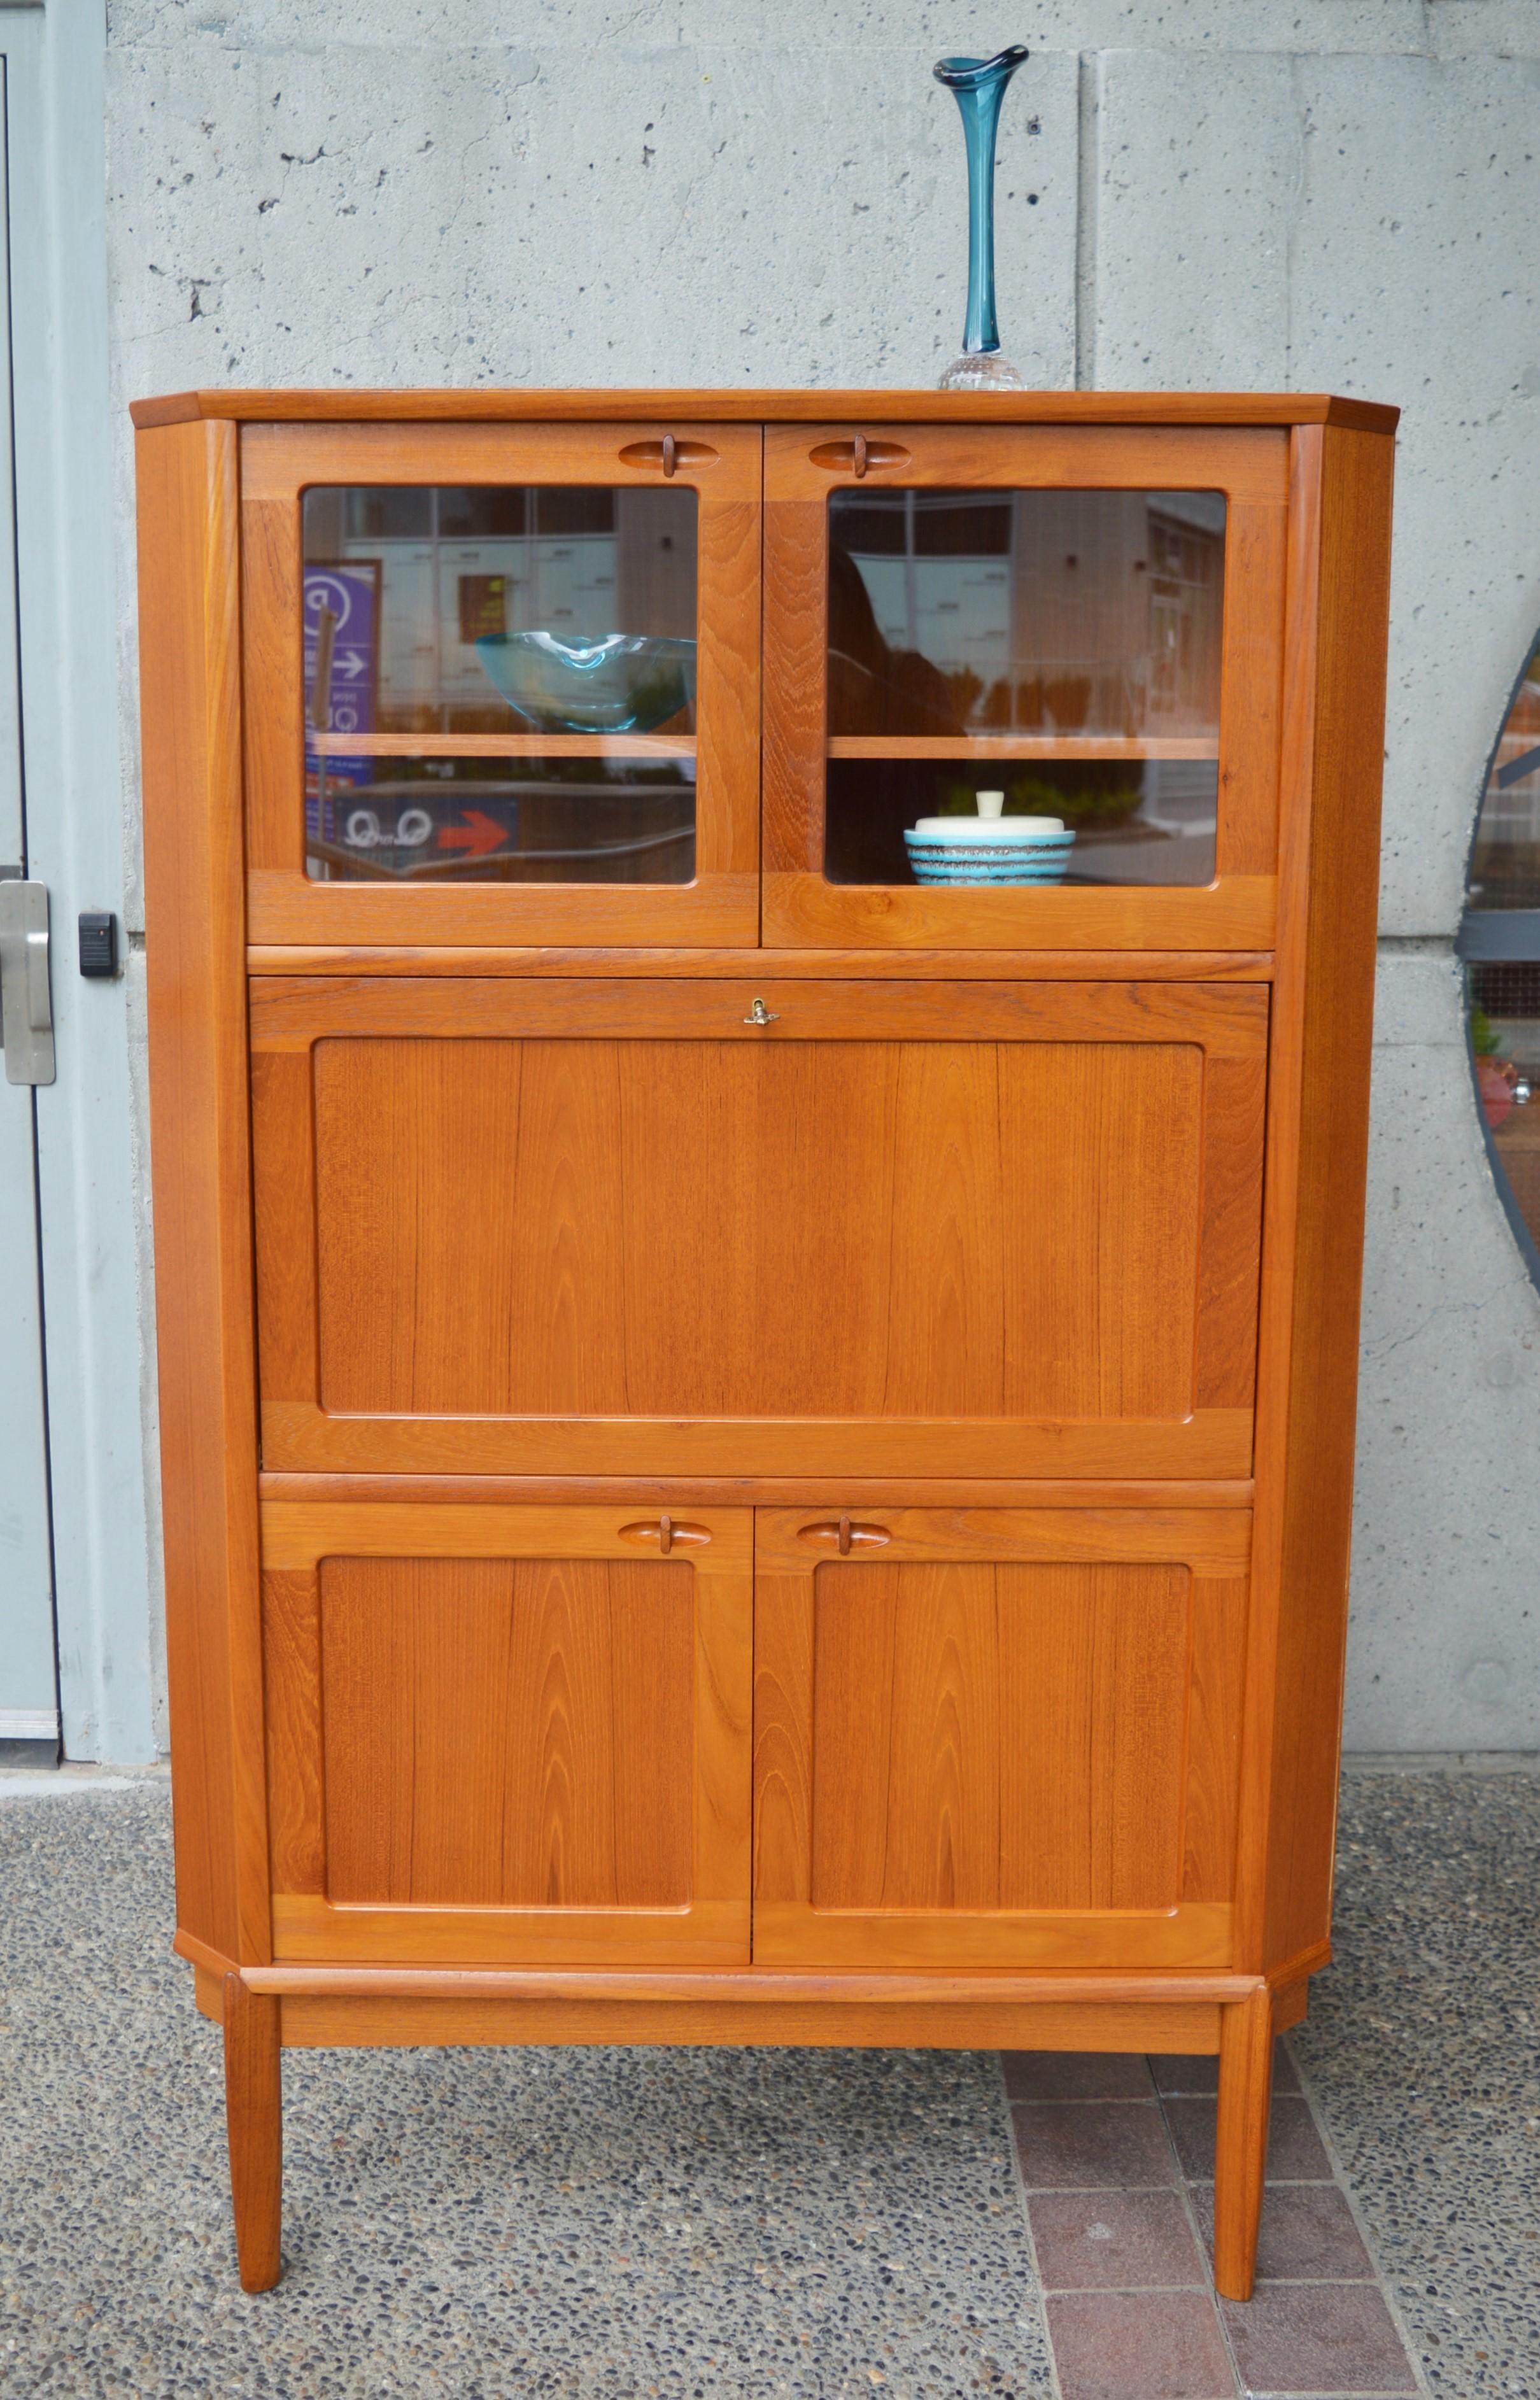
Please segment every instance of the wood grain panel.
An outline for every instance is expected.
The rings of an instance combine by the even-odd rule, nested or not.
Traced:
[[[1022,1044],[1001,1052],[1002,1142],[1011,1199],[1002,1215],[1007,1261],[1005,1406],[1011,1415],[1037,1409],[1068,1416],[1146,1416],[1165,1413],[1176,1392],[1192,1395],[1193,1297],[1200,1286],[1198,1206],[1204,1173],[1203,1056],[1195,1046],[1135,1052],[1116,1045],[1068,1044],[1051,1049]],[[1253,1127],[1249,1169],[1260,1216],[1260,1127]]]
[[[755,1240],[762,1211],[757,1187],[766,1162],[756,1125],[753,1064],[736,1050],[715,1043],[648,1043],[642,1072],[626,1045],[615,1044],[609,1065],[619,1119],[616,1172],[595,1180],[595,1204],[604,1220],[592,1249],[605,1261],[606,1331],[620,1405],[648,1416],[684,1409],[707,1418],[731,1412],[745,1378],[744,1345],[757,1323]],[[550,1073],[561,1077],[560,1045],[551,1044]]]
[[[319,1580],[309,1561],[298,1568],[265,1565],[262,1583],[269,1849],[272,1889],[320,1895],[326,1883],[321,1658]]]
[[[937,987],[799,987],[792,1039],[744,1033],[741,994],[654,985],[345,985],[330,980],[256,993],[257,1038],[268,1063],[313,1055],[313,1103],[292,1070],[265,1085],[256,1120],[267,1200],[257,1230],[280,1319],[263,1429],[270,1466],[548,1472],[1246,1473],[1262,1129],[1256,1114],[1267,996],[1250,989],[957,986]],[[290,1324],[308,1258],[320,1261],[315,1332]],[[308,1401],[293,1388],[294,1365],[315,1352],[320,1374]],[[1227,1404],[1194,1409],[1194,1361]],[[675,1028],[720,1027],[740,1018],[724,1039],[672,1038]],[[1208,1102],[1224,1108],[1218,1160]],[[984,1038],[937,1039],[945,1023]],[[880,1039],[893,1021],[920,1039]]]
[[[993,1569],[984,1565],[950,1562],[934,1565],[821,1565],[814,1577],[814,1621],[811,1902],[815,1908],[980,1910],[999,1907],[1002,1839],[1000,1814],[1002,1698]]]
[[[260,1515],[264,1565],[271,1569],[312,1568],[325,1557],[339,1555],[378,1559],[418,1558],[631,1559],[659,1556],[658,1520],[635,1499],[626,1506],[508,1506],[477,1499],[445,1502],[433,1497],[411,1502],[394,1498],[347,1500],[306,1497],[265,1500]],[[713,1506],[691,1512],[691,1521],[677,1528],[699,1574],[730,1580],[747,1576],[753,1556],[751,1519],[741,1507]]]
[[[750,1864],[751,1520],[746,1510],[712,1510],[675,1521],[673,1555],[661,1556],[659,1521],[631,1508],[267,1503],[263,1519],[273,1858],[273,1936],[279,1956],[294,1959],[728,1963],[747,1958]]]
[[[919,1505],[931,1510],[988,1507],[996,1510],[1114,1509],[1203,1511],[1247,1510],[1253,1503],[1251,1480],[1021,1480],[935,1477],[896,1480],[821,1476],[792,1479],[781,1477],[651,1478],[612,1477],[403,1476],[366,1474],[298,1475],[274,1470],[258,1476],[259,1495],[264,1503],[368,1504],[622,1505],[628,1512],[668,1506],[687,1509],[819,1507],[835,1512]]]
[[[241,1970],[251,1990],[280,1997],[631,2002],[710,2001],[728,2009],[753,2009],[767,2001],[799,2007],[862,2002],[884,2009],[927,2001],[953,2009],[991,1998],[1011,2007],[1131,2008],[1166,2004],[1207,2009],[1253,1997],[1265,1980],[1230,1970],[883,1970],[857,1981],[843,1970],[768,1968],[756,1964],[705,1970],[684,1967],[621,1966],[606,1970],[549,1964],[484,1968],[282,1962]],[[1287,1996],[1280,1985],[1274,2003],[1282,2013]]]
[[[174,1833],[179,1926],[227,1960],[260,1961],[269,1957],[255,1479],[256,1440],[240,801],[241,728],[237,561],[237,454],[233,427],[189,424],[143,434],[138,440],[141,674],[153,1184],[159,1263],[156,1290],[170,1714],[178,1764]]]
[[[903,1510],[864,1516],[851,1532],[855,1556],[829,1557],[838,1527],[794,1510],[759,1511],[756,1536],[755,1958],[838,1964],[1224,1963],[1230,1929],[1249,1528],[1244,1513],[1103,1513]]]
[[[320,1578],[327,1773],[327,1892],[334,1902],[568,1907],[682,1907],[691,1895],[692,1574],[685,1562],[337,1560],[323,1563]]]
[[[535,425],[253,425],[241,433],[243,605],[247,676],[265,702],[249,719],[246,758],[250,930],[255,940],[446,943],[522,941],[754,942],[757,939],[760,497],[760,431],[753,425],[675,427],[693,455],[681,458],[676,482],[697,490],[697,808],[695,880],[688,886],[457,884],[454,889],[308,880],[303,856],[300,498],[307,484],[662,484],[662,468],[621,457],[665,430],[641,421],[607,427],[552,420]]]
[[[723,982],[652,975],[511,979],[388,978],[257,978],[251,987],[252,1040],[256,1051],[301,1047],[329,1036],[722,1041],[757,1051],[803,1041],[962,1041],[1199,1043],[1210,1056],[1266,1056],[1269,995],[1248,985],[1039,983],[1012,977],[936,984],[904,975],[781,984],[768,966],[759,975]],[[765,1027],[745,1021],[755,996],[764,998],[772,1021]]]
[[[875,1971],[890,1966],[941,1970],[959,1966],[1078,1970],[1189,1969],[1227,1967],[1233,1954],[1233,1908],[1229,1902],[1183,1902],[1165,1910],[1023,1911],[1019,1912],[834,1911],[756,1898],[753,1916],[754,1957],[768,1964],[818,1964]]]
[[[1244,1479],[1251,1470],[1252,1418],[1250,1410],[1206,1411],[1156,1420],[743,1416],[687,1421],[675,1417],[507,1417],[463,1415],[330,1415],[312,1404],[274,1402],[263,1410],[263,1454],[280,1469],[320,1474],[355,1470],[431,1477],[459,1475],[579,1479],[730,1478],[743,1488],[761,1476],[797,1480],[835,1477],[901,1479],[906,1490],[937,1479]]]
[[[1029,948],[1101,951],[1111,949],[1270,950],[1274,941],[1277,904],[1275,877],[1235,873],[1205,887],[1068,886],[965,887],[834,884],[819,873],[767,868],[762,880],[764,940],[768,950],[817,946],[895,952],[941,950],[971,945],[981,951],[1014,953]],[[305,939],[304,932],[267,932],[252,899],[252,930],[266,940]],[[773,754],[767,733],[766,771]]]
[[[853,1522],[881,1536],[880,1545],[862,1543],[865,1556],[916,1561],[980,1557],[997,1562],[1090,1564],[1180,1561],[1204,1576],[1243,1576],[1251,1553],[1251,1520],[1244,1503],[1224,1506],[1126,1507],[962,1506],[877,1505]],[[802,1577],[834,1550],[838,1527],[810,1508],[762,1507],[755,1512],[755,1554],[758,1571]]]
[[[1340,396],[1305,394],[1052,391],[963,394],[884,389],[835,391],[750,388],[678,389],[373,389],[347,386],[315,389],[219,389],[144,398],[129,404],[132,420],[140,428],[208,418],[254,422],[442,421],[459,425],[571,417],[602,423],[644,416],[663,420],[708,418],[727,422],[859,420],[896,415],[919,422],[975,424],[981,419],[1007,423],[1217,426],[1343,424],[1393,432],[1400,412],[1394,407]]]
[[[1010,1566],[953,1562],[934,1565],[821,1564],[815,1583],[812,1902],[816,1908],[947,1910],[1164,1908],[1178,1900],[1190,1630],[1187,1571],[1177,1567]]]
[[[277,1398],[299,1399],[318,1390],[320,1283],[318,1269],[315,1177],[317,1148],[310,1061],[303,1053],[276,1051],[253,1055],[250,1064],[257,1301],[262,1390]],[[360,1261],[361,1289],[368,1289],[367,1261]]]
[[[1190,1696],[1191,1725],[1181,1892],[1185,1900],[1211,1900],[1226,1896],[1235,1886],[1242,1729],[1244,1721],[1248,1589],[1245,1576],[1196,1575],[1193,1584]]]
[[[1374,953],[1394,444],[1379,434],[1331,428],[1296,435],[1289,580],[1290,653],[1284,770],[1295,801],[1285,821],[1281,934],[1268,1135],[1266,1263],[1261,1296],[1258,1535],[1241,1834],[1244,1957],[1269,1967],[1322,1943],[1329,1930],[1347,1603]]]
[[[742,1964],[749,1956],[750,1909],[746,1898],[694,1899],[688,1907],[671,1908],[512,1906],[339,1905],[313,1896],[275,1893],[272,1901],[274,1957],[294,1962],[443,1966],[549,1963],[601,1968],[625,1963],[705,1967]]]
[[[292,1996],[280,2002],[285,2049],[455,2045],[620,2045],[923,2048],[1212,2054],[1218,2050],[1220,2010],[1217,2004],[1109,2001],[1013,2003],[986,1993],[962,2002],[913,1999],[905,2003],[873,2004],[857,1996],[833,2001],[768,1999],[737,2006],[705,1997],[685,2000],[528,1999]]]
[[[1225,1408],[1248,1404],[1254,1391],[1257,1314],[1260,1291],[1266,1112],[1266,1070],[1262,1059],[1209,1056],[1204,1069],[1205,1140],[1200,1238],[1202,1262],[1193,1390],[1198,1408]]]
[[[367,949],[337,945],[248,945],[247,965],[253,977],[334,976],[571,977],[578,971],[601,976],[668,975],[674,978],[757,976],[765,967],[764,954],[751,949],[595,948],[445,946],[438,948],[380,944]],[[1269,981],[1274,964],[1270,951],[1032,950],[1013,956],[1009,970],[1015,980],[1092,979],[1120,984],[1157,981]],[[881,977],[885,963],[869,950],[776,950],[773,966],[777,978]],[[943,949],[904,956],[906,980],[991,979],[998,974],[998,962],[988,955]]]
[[[1233,880],[1274,877],[1277,866],[1288,515],[1287,444],[1278,443],[1266,489],[1244,499],[1233,497],[1227,510],[1220,702],[1216,880],[1220,893]]]

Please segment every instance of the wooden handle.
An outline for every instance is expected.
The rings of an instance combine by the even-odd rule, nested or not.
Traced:
[[[671,431],[659,439],[628,444],[619,454],[620,464],[634,469],[661,470],[665,478],[672,478],[679,468],[702,469],[716,463],[720,454],[708,443],[675,437]]]
[[[834,1548],[842,1556],[849,1556],[854,1550],[886,1546],[892,1536],[879,1525],[854,1521],[847,1513],[836,1520],[822,1520],[798,1528],[797,1539]]]
[[[825,443],[813,447],[809,455],[812,464],[833,473],[852,474],[859,480],[874,470],[891,469],[908,465],[911,456],[907,449],[896,443],[871,439],[858,432],[852,439]]]
[[[675,1519],[665,1511],[657,1520],[634,1521],[620,1528],[620,1538],[647,1547],[656,1546],[662,1556],[669,1556],[675,1548],[693,1548],[707,1546],[712,1538],[709,1529],[699,1524]]]

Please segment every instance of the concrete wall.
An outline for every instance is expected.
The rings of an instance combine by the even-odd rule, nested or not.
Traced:
[[[1540,609],[1540,8],[1525,0],[1044,0],[1022,20],[980,7],[655,0],[609,10],[597,0],[371,0],[324,15],[288,0],[111,0],[108,72],[109,211],[116,399],[197,383],[930,384],[959,340],[963,226],[956,109],[928,73],[936,55],[1028,35],[1035,53],[1008,98],[1001,151],[1001,319],[1007,354],[1044,387],[1336,389],[1402,404],[1377,1070],[1348,1739],[1366,1750],[1540,1747],[1540,1666],[1531,1597],[1540,1502],[1540,1310],[1491,1184],[1471,1094],[1451,945],[1483,765]],[[125,440],[119,489],[127,555],[131,480]]]

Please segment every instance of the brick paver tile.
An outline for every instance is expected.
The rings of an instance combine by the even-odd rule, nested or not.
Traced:
[[[1270,2185],[1264,2193],[1257,2257],[1259,2278],[1356,2280],[1372,2281],[1375,2273],[1342,2191],[1334,2185],[1300,2184]],[[1213,2256],[1213,2198],[1211,2186],[1199,2186],[1192,2195],[1206,2251]]]
[[[1269,2181],[1330,2181],[1332,2172],[1307,2103],[1302,2097],[1284,2095],[1273,2103],[1266,2173]],[[1184,2175],[1192,2181],[1213,2178],[1217,2100],[1178,2097],[1162,2103]]]
[[[1176,2163],[1158,2107],[1151,2103],[1109,2102],[1018,2103],[1012,2110],[1023,2181],[1029,2189],[1070,2190],[1176,2184]]]
[[[1174,2190],[1036,2193],[1028,2204],[1042,2284],[1047,2291],[1129,2290],[1139,2287],[1185,2285],[1207,2290],[1209,2279],[1179,2192]]]
[[[1218,2058],[1214,2054],[1192,2056],[1160,2055],[1151,2057],[1150,2066],[1158,2092],[1170,2095],[1216,2095],[1218,2087]],[[1300,2090],[1296,2069],[1281,2039],[1274,2046],[1274,2092],[1295,2094]]]
[[[1298,2393],[1414,2393],[1417,2387],[1402,2344],[1379,2287],[1369,2284],[1260,2284],[1250,2303],[1221,2302],[1235,2358],[1248,2390],[1268,2395]]]
[[[1234,2400],[1236,2389],[1212,2299],[1204,2293],[1179,2291],[1150,2293],[1095,2293],[1056,2295],[1045,2303],[1062,2400]]]
[[[1111,2052],[1092,2053],[1016,2052],[1002,2054],[1008,2097],[1017,2101],[1149,2099],[1152,2088],[1150,2070],[1145,2059],[1138,2054]]]

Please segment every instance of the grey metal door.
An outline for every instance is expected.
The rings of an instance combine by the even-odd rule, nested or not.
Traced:
[[[37,1199],[35,1087],[0,1073],[0,1764],[51,1759],[57,1754],[60,1723],[54,1624]],[[0,878],[26,874],[26,814],[22,763],[18,634],[18,580],[14,501],[7,155],[0,153],[7,171],[0,176]],[[8,117],[5,59],[0,56],[0,143],[5,141]],[[16,1051],[20,1031],[12,1005],[9,1047]]]

